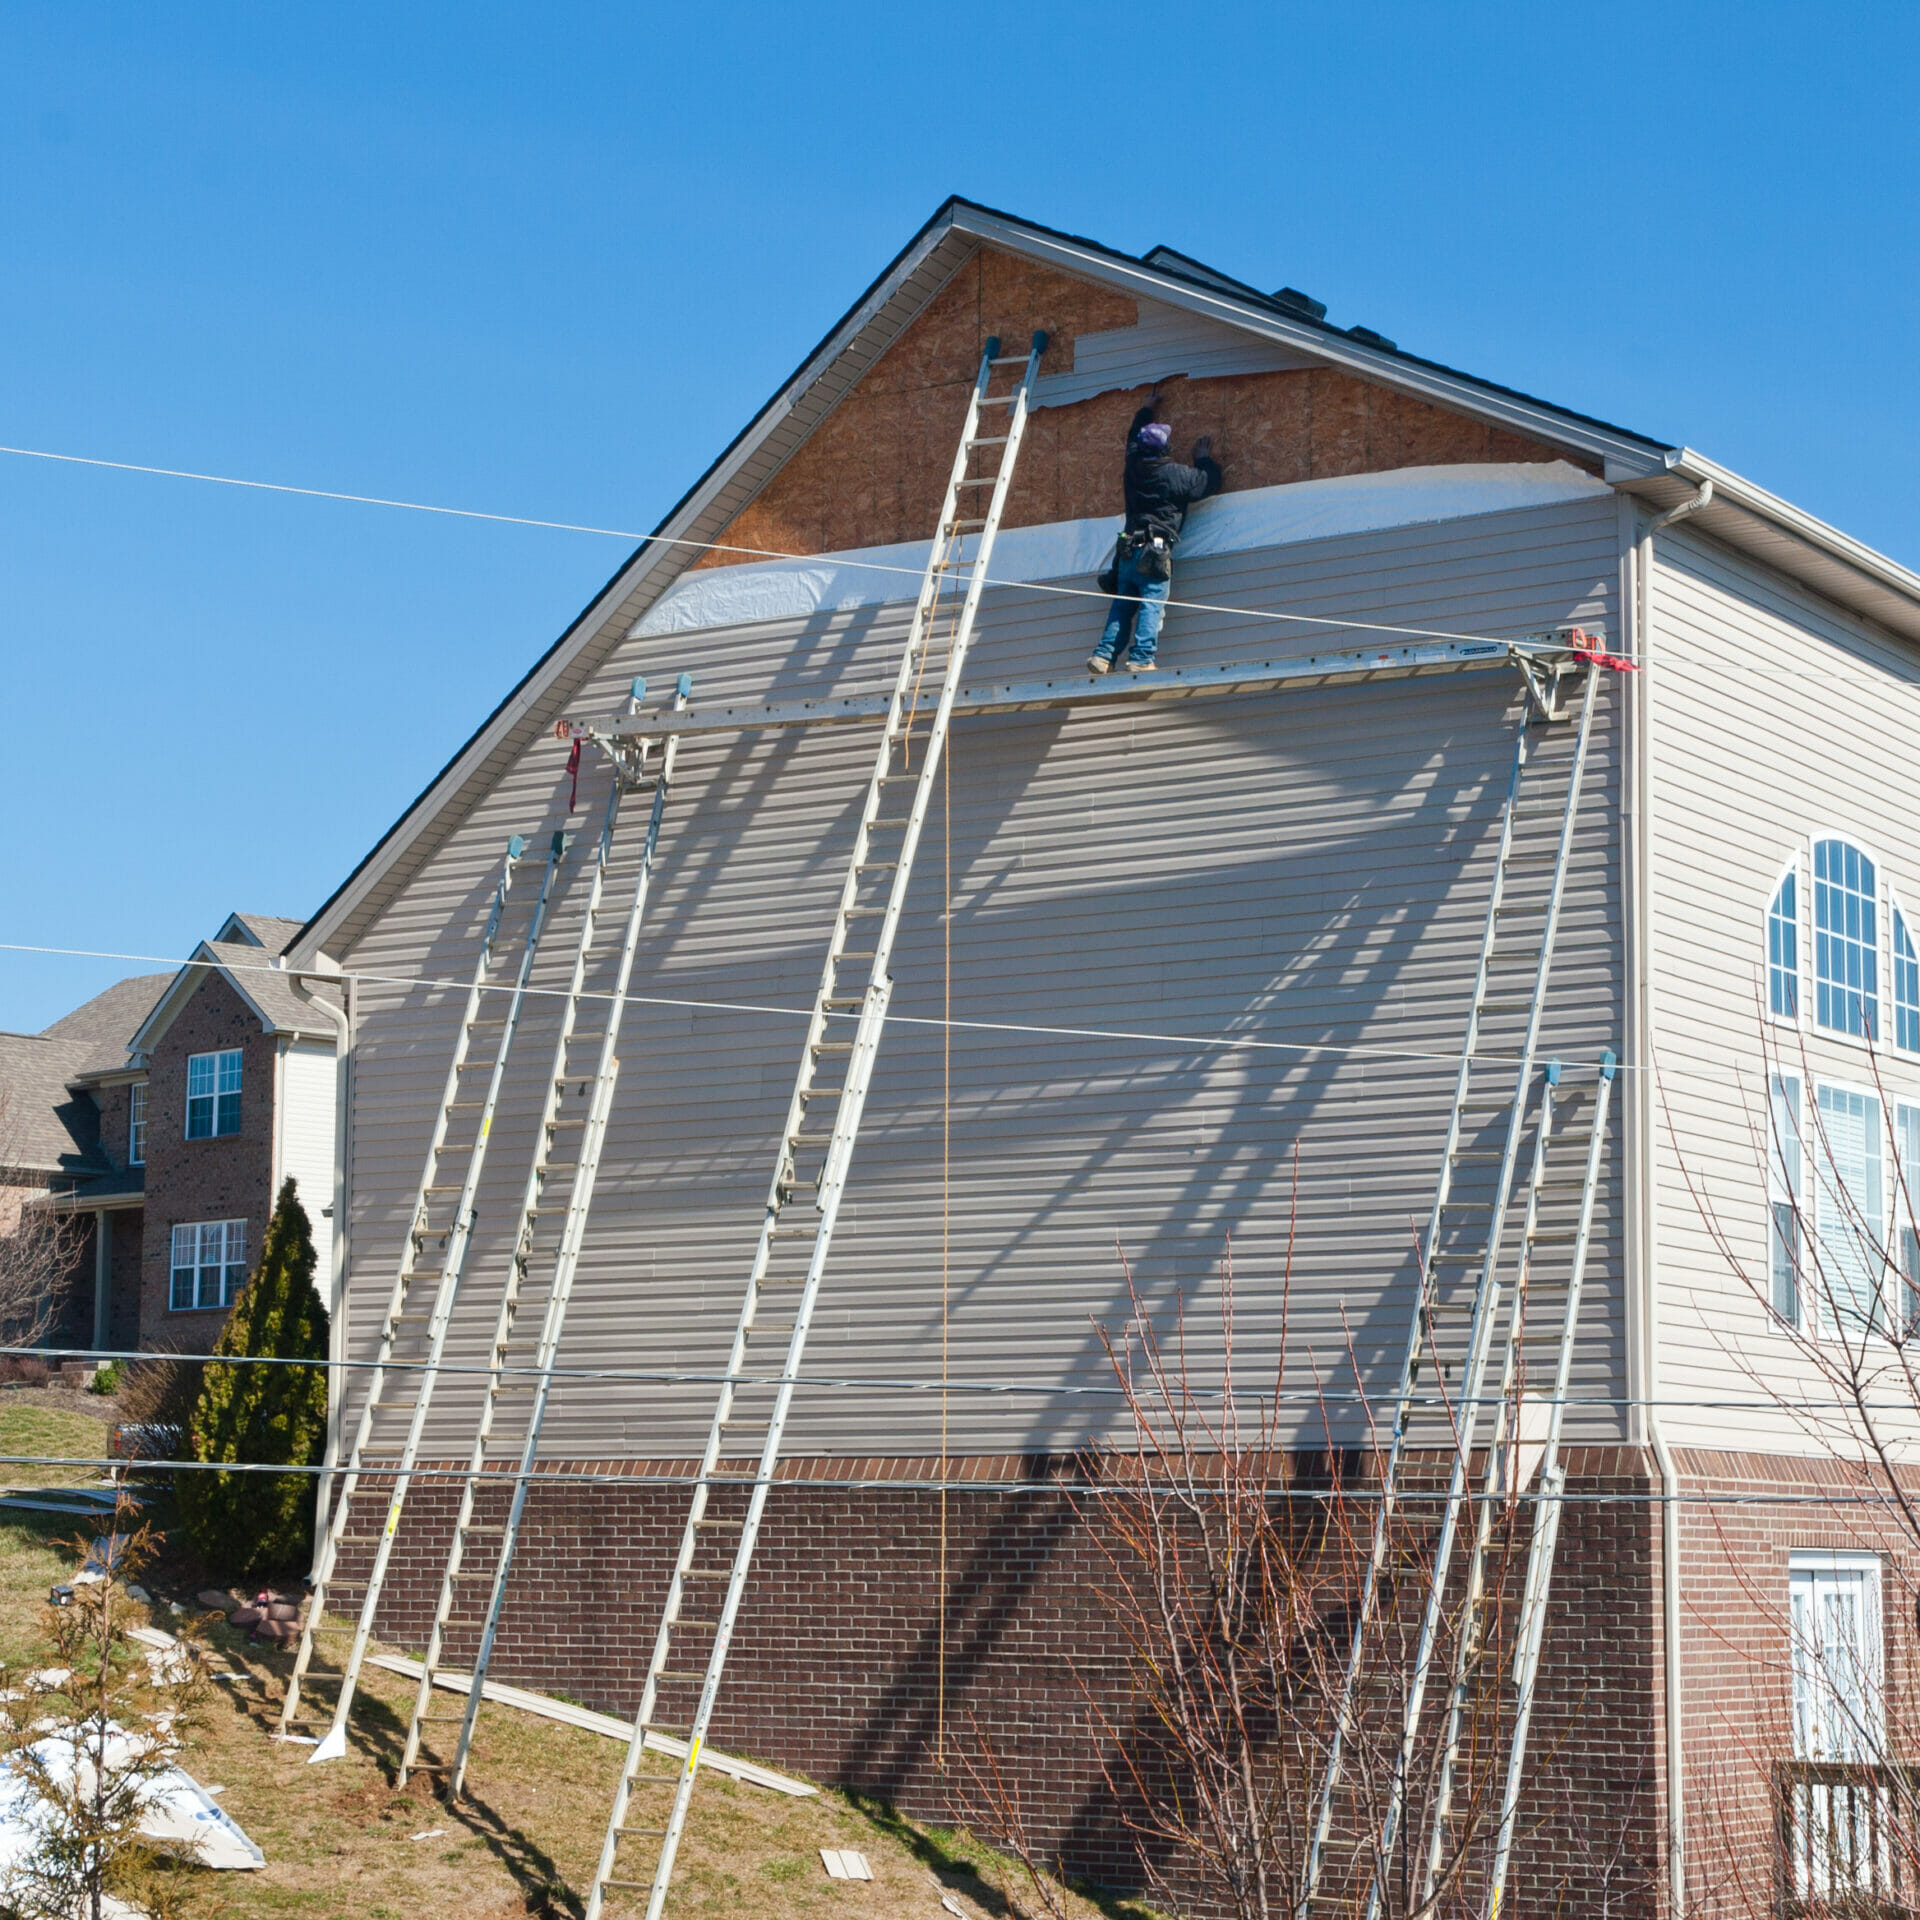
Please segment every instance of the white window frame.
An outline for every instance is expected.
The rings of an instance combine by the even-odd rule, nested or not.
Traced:
[[[1887,1327],[1889,1274],[1872,1275],[1873,1293],[1867,1325],[1842,1328],[1835,1322],[1833,1294],[1838,1276],[1826,1250],[1831,1144],[1820,1100],[1824,1092],[1866,1100],[1878,1116],[1874,1136],[1879,1176],[1878,1220],[1865,1223],[1880,1247],[1886,1246],[1891,1188],[1888,1174],[1893,1148],[1888,1111],[1878,1089],[1822,1075],[1814,1080],[1802,1135],[1813,1161],[1810,1180],[1803,1174],[1802,1187],[1811,1197],[1811,1231],[1802,1270],[1813,1275],[1816,1294],[1814,1323],[1822,1337],[1835,1338],[1863,1333],[1884,1337]],[[1842,1205],[1837,1225],[1849,1233],[1859,1232],[1850,1211]],[[1878,1261],[1878,1253],[1871,1246],[1865,1250],[1868,1261]]]
[[[1884,1046],[1885,1011],[1889,998],[1889,943],[1891,882],[1886,863],[1867,841],[1848,829],[1819,826],[1808,833],[1803,886],[1802,924],[1804,946],[1802,1003],[1808,1030],[1838,1043],[1863,1048]],[[1817,848],[1822,841],[1837,841],[1850,847],[1873,865],[1875,876],[1875,923],[1872,950],[1876,975],[1872,1023],[1877,1029],[1870,1038],[1821,1023],[1818,1013],[1820,987],[1815,916]]]
[[[1901,963],[1895,941],[1896,920],[1904,932],[1915,957],[1915,974],[1920,977],[1920,938],[1916,936],[1916,923],[1896,889],[1889,883],[1885,889],[1887,897],[1887,932],[1886,997],[1892,1016],[1889,1022],[1889,1044],[1897,1051],[1911,1055],[1920,1052],[1920,978],[1916,977],[1914,998],[1905,1009],[1902,1004],[1899,970]],[[1912,1041],[1904,1041],[1901,1036],[1903,1010],[1911,1014]]]
[[[145,1080],[129,1082],[128,1166],[140,1166],[145,1164],[145,1140],[147,1120],[148,1085]]]
[[[1807,1004],[1807,942],[1806,933],[1807,889],[1802,856],[1798,850],[1787,859],[1775,875],[1762,907],[1762,949],[1764,976],[1763,1015],[1770,1023],[1798,1030],[1802,1025]],[[1795,1010],[1789,1014],[1778,1013],[1773,1004],[1773,942],[1774,908],[1782,889],[1791,880],[1795,887],[1795,908],[1792,921],[1795,946],[1791,977]]]
[[[1888,1241],[1897,1269],[1894,1281],[1901,1295],[1901,1337],[1910,1339],[1920,1332],[1920,1101],[1895,1095],[1890,1116],[1893,1153],[1892,1213]]]
[[[234,1137],[241,1129],[244,1064],[244,1049],[232,1048],[192,1054],[187,1057],[188,1087],[185,1109],[185,1137],[190,1140]],[[208,1131],[197,1134],[193,1128],[195,1101],[210,1102]],[[194,1092],[195,1068],[202,1062],[213,1063],[205,1070],[212,1083],[206,1091]],[[234,1125],[224,1128],[220,1125],[222,1104],[230,1093],[235,1101]],[[231,1065],[232,1086],[226,1085],[229,1061]]]
[[[171,1232],[169,1279],[169,1312],[222,1310],[231,1305],[245,1285],[247,1274],[247,1223],[246,1219],[176,1223]],[[192,1275],[187,1285],[188,1299],[181,1298],[181,1275]]]
[[[1789,1657],[1793,1757],[1797,1760],[1872,1764],[1885,1750],[1883,1563],[1878,1555],[1850,1550],[1795,1550],[1789,1554]],[[1836,1603],[1855,1602],[1859,1641],[1853,1652],[1831,1653],[1827,1629],[1841,1609]]]
[[[1768,1302],[1775,1318],[1797,1331],[1805,1327],[1806,1244],[1805,1240],[1803,1083],[1798,1075],[1777,1074],[1770,1077],[1766,1152],[1768,1216],[1767,1235]]]

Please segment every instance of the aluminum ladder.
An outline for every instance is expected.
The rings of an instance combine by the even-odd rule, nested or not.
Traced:
[[[1520,1396],[1526,1392],[1525,1345],[1531,1308],[1556,1291],[1551,1277],[1543,1278],[1542,1249],[1561,1243],[1571,1247],[1570,1274],[1561,1285],[1560,1348],[1564,1361],[1551,1412],[1557,1416],[1570,1372],[1595,1197],[1598,1186],[1616,1058],[1610,1048],[1602,1053],[1585,1128],[1562,1128],[1563,1067],[1550,1060],[1545,1072],[1518,1257],[1518,1275],[1502,1346],[1502,1369],[1478,1502],[1478,1516],[1454,1647],[1452,1672],[1428,1837],[1422,1899],[1431,1902],[1443,1868],[1469,1702],[1484,1671],[1488,1566],[1496,1514],[1519,1497],[1532,1473],[1525,1458],[1529,1444]],[[1541,1221],[1543,1200],[1573,1190],[1580,1194],[1575,1225]],[[1581,1147],[1579,1172],[1556,1172],[1555,1150]],[[1542,1521],[1537,1518],[1530,1558],[1540,1557]],[[1523,1645],[1527,1602],[1522,1603],[1523,1628],[1514,1649]],[[1495,1700],[1494,1739],[1502,1704]],[[1550,1428],[1557,1443],[1557,1421]]]
[[[444,1344],[472,1235],[475,1198],[483,1171],[497,1103],[565,846],[565,835],[554,834],[524,940],[517,974],[503,1008],[487,1011],[502,923],[525,842],[519,835],[510,839],[488,918],[376,1349],[374,1362],[312,1582],[311,1598],[279,1720],[281,1733],[299,1724],[302,1684],[338,1683],[340,1689],[331,1727],[310,1759],[329,1760],[344,1755],[347,1716],[438,1372]],[[361,1587],[364,1596],[347,1666],[334,1674],[310,1671],[317,1636],[348,1631],[325,1622],[326,1608],[341,1588]],[[352,1533],[360,1475],[370,1467],[396,1475],[383,1527],[376,1533]],[[376,1548],[373,1572],[367,1582],[341,1580],[336,1573],[342,1546],[371,1544]],[[416,1282],[434,1281],[431,1309],[408,1310]],[[414,1382],[414,1398],[395,1402],[386,1397],[396,1377]],[[492,1057],[474,1051],[475,1035],[497,1031]],[[484,1096],[468,1097],[471,1074],[488,1072]],[[417,1264],[431,1242],[441,1249],[437,1269]],[[449,1133],[472,1116],[473,1134],[451,1143]],[[404,1414],[410,1419],[403,1439],[392,1438],[390,1423]],[[450,1177],[464,1158],[464,1173]]]
[[[742,1305],[587,1906],[587,1920],[601,1920],[611,1896],[644,1891],[648,1920],[660,1919],[761,1524],[846,1182],[891,995],[890,958],[1028,414],[1030,392],[1048,337],[1036,332],[1026,355],[1001,357],[997,338],[988,340],[970,398],[929,559],[900,662],[791,1096]],[[916,694],[932,653],[943,596],[962,578],[965,594],[948,637],[939,699],[922,740],[918,768],[909,764]],[[686,1738],[687,1756],[675,1773],[644,1773],[646,1735],[656,1729]],[[620,1848],[629,1841],[653,1842],[654,1858],[641,1878],[618,1872]],[[811,1185],[817,1220],[789,1226],[782,1218],[790,1202]],[[784,1337],[785,1357],[777,1372],[754,1362],[755,1342]],[[688,1701],[681,1726],[657,1729],[663,1694]],[[713,1492],[747,1495],[744,1513],[718,1516],[708,1512]],[[636,1789],[661,1796],[641,1827],[627,1824]],[[741,1472],[739,1446],[760,1435],[757,1466]],[[970,472],[974,454],[999,449],[992,474]],[[906,786],[912,795],[905,811],[882,812],[882,802]],[[689,1595],[718,1601],[718,1612],[685,1612]],[[681,1633],[709,1639],[705,1652],[681,1653]],[[1009,392],[992,391],[998,370],[1019,369]],[[1004,431],[982,434],[990,410],[1004,413]],[[870,928],[872,944],[855,950],[848,938]],[[978,535],[970,561],[961,550],[967,534]],[[988,501],[976,514],[969,503],[985,489]],[[803,1262],[785,1251],[796,1241],[806,1251]],[[851,1038],[834,1037],[853,1018]]]
[[[679,736],[670,734],[656,752],[647,741],[613,748],[614,771],[562,1010],[487,1367],[483,1397],[398,1776],[402,1786],[412,1771],[446,1773],[450,1799],[462,1791],[485,1679],[492,1656],[593,1197],[620,1068],[617,1050],[635,952],[647,908],[664,813],[670,796]],[[602,902],[623,799],[650,786],[653,798],[632,895],[622,926],[613,984],[589,997],[604,1014],[583,1028],[580,1020],[603,921]],[[458,1598],[489,1583],[465,1713],[433,1714],[433,1688],[454,1626]],[[503,1454],[517,1461],[505,1523],[483,1525],[474,1517],[488,1464]],[[457,1721],[461,1728],[451,1767],[422,1757],[423,1730],[434,1721]],[[529,1364],[514,1365],[515,1339],[523,1311],[536,1304],[543,1279],[546,1298]],[[535,1246],[541,1221],[552,1217],[563,1184],[565,1197],[557,1246]],[[511,1412],[525,1407],[518,1435],[500,1428],[503,1400]],[[498,1541],[490,1566],[468,1563],[476,1544]],[[691,689],[691,676],[681,675],[670,710],[684,711]],[[645,679],[633,680],[627,711],[637,712],[645,693]],[[578,1063],[590,1052],[596,1061],[590,1074]]]
[[[1565,1472],[1560,1463],[1560,1438],[1571,1373],[1575,1333],[1591,1235],[1601,1150],[1615,1070],[1612,1053],[1603,1056],[1586,1172],[1557,1349],[1554,1379],[1513,1664],[1514,1722],[1485,1908],[1486,1920],[1499,1920],[1509,1868],[1544,1633],[1545,1617],[1564,1499]]]
[[[1528,699],[1517,733],[1470,1004],[1434,1199],[1421,1247],[1420,1277],[1395,1391],[1393,1424],[1377,1500],[1367,1563],[1314,1811],[1296,1914],[1303,1920],[1320,1891],[1343,1775],[1363,1704],[1369,1639],[1398,1509],[1400,1477],[1430,1352],[1437,1380],[1443,1378],[1442,1325],[1459,1317],[1459,1302],[1446,1296],[1449,1270],[1474,1274],[1454,1406],[1461,1425],[1422,1631],[1421,1649],[1402,1721],[1417,1724],[1458,1513],[1498,1304],[1501,1236],[1517,1170],[1595,711],[1598,670],[1587,664],[1580,678],[1570,767],[1558,802],[1524,806],[1538,779],[1529,722],[1559,723],[1573,717],[1562,698],[1564,677],[1586,665],[1575,655],[1558,669],[1523,660]],[[1368,1912],[1375,1913],[1404,1801],[1405,1776],[1397,1767],[1371,1872]],[[1490,1099],[1476,1087],[1476,1065],[1518,1061],[1511,1091]],[[1500,1146],[1465,1144],[1505,1114]],[[1533,821],[1559,821],[1551,847],[1536,844]]]

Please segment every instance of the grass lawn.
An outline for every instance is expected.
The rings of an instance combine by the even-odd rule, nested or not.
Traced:
[[[86,1408],[87,1396],[71,1392],[24,1389],[0,1390],[0,1454],[89,1459],[107,1456],[110,1416],[106,1402],[97,1400],[98,1414]],[[93,1482],[98,1476],[92,1469],[68,1470],[55,1466],[13,1465],[0,1460],[0,1489],[33,1489]]]
[[[169,1872],[169,1888],[186,1920],[484,1920],[580,1914],[623,1751],[616,1741],[490,1705],[484,1709],[467,1803],[449,1811],[419,1778],[404,1794],[390,1785],[414,1691],[410,1682],[367,1668],[347,1759],[310,1769],[305,1748],[270,1740],[291,1652],[253,1648],[222,1622],[208,1636],[213,1665],[242,1672],[242,1681],[216,1683],[207,1729],[193,1736],[185,1764],[204,1785],[225,1787],[221,1802],[268,1856],[261,1873]],[[672,1913],[777,1920],[792,1916],[870,1916],[872,1920],[950,1920],[943,1891],[970,1917],[1015,1915],[1020,1871],[968,1838],[907,1821],[883,1806],[832,1793],[798,1800],[703,1773],[681,1853]],[[83,1526],[51,1515],[0,1523],[0,1659],[37,1664],[39,1610],[51,1585],[71,1573],[73,1558],[56,1544]],[[876,1874],[872,1884],[827,1879],[818,1848],[857,1848]],[[1071,1898],[1072,1920],[1151,1920],[1145,1908],[1132,1902]],[[155,1591],[154,1624],[176,1624],[161,1598],[174,1590],[162,1566],[146,1582]],[[54,1450],[9,1444],[0,1451]]]

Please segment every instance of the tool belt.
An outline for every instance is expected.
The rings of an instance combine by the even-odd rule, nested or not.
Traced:
[[[1166,536],[1148,529],[1142,529],[1129,533],[1123,532],[1117,539],[1113,559],[1097,579],[1099,590],[1108,593],[1118,592],[1118,568],[1124,562],[1131,562],[1146,580],[1156,582],[1170,581],[1172,574],[1172,544]]]

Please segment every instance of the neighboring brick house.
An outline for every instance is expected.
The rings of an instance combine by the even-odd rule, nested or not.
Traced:
[[[13,1107],[32,1116],[50,1162],[47,1184],[90,1223],[80,1275],[69,1289],[50,1343],[112,1351],[209,1349],[257,1253],[279,1182],[291,1173],[309,1207],[324,1286],[330,1257],[335,1105],[335,1028],[324,1007],[285,974],[278,952],[300,923],[268,916],[234,913],[179,971],[120,982],[37,1036],[0,1036],[0,1065]]]

